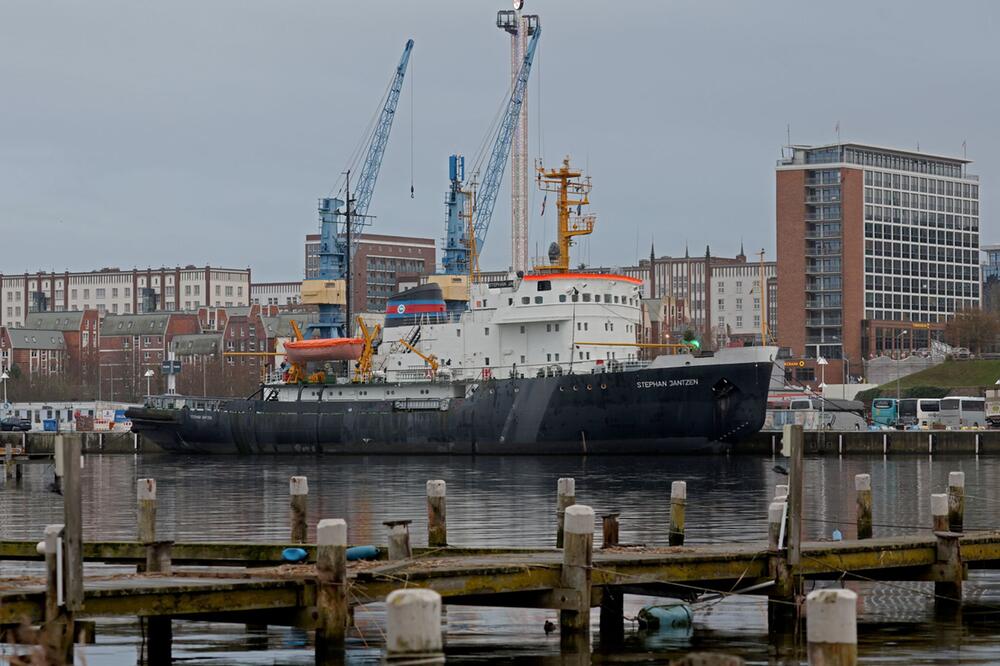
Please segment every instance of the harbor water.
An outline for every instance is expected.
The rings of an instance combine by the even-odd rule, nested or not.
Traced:
[[[426,544],[425,481],[440,478],[448,482],[448,537],[456,545],[507,546],[555,545],[555,480],[568,475],[576,479],[577,503],[592,505],[596,512],[621,511],[621,543],[666,545],[671,480],[688,481],[687,543],[739,543],[766,539],[766,512],[775,484],[787,481],[774,467],[787,462],[767,456],[645,457],[178,457],[163,455],[89,455],[83,472],[84,540],[133,539],[135,534],[135,479],[152,476],[158,482],[158,536],[179,541],[286,541],[288,537],[288,477],[301,474],[309,478],[310,541],[318,518],[346,518],[351,544],[385,544],[385,520],[410,519],[414,545]],[[929,533],[931,492],[944,492],[949,470],[966,472],[966,531],[1000,528],[1000,459],[985,457],[808,457],[805,466],[805,526],[807,539],[830,538],[837,529],[847,538],[854,537],[854,474],[871,473],[876,535]],[[967,609],[963,623],[934,620],[931,583],[849,583],[859,594],[859,650],[863,663],[924,664],[1000,664],[1000,572],[973,572],[966,588]],[[624,643],[602,640],[593,610],[594,660],[661,663],[694,650],[712,650],[740,655],[750,664],[797,664],[805,662],[804,646],[769,643],[763,597],[734,597],[695,604],[693,630],[645,632],[626,619]],[[446,607],[444,619],[448,662],[559,662],[559,636],[542,630],[555,611]],[[311,634],[282,626],[253,630],[241,625],[174,622],[174,659],[189,664],[313,664]],[[62,498],[47,489],[53,470],[47,465],[30,465],[22,482],[0,485],[0,539],[38,539],[46,524],[61,522]],[[120,665],[137,663],[143,638],[137,621],[97,622],[97,644],[78,648],[78,663]],[[385,620],[380,604],[358,610],[347,653],[349,663],[379,663]],[[625,615],[631,619],[650,598],[626,597]],[[25,570],[25,563],[2,562],[2,574]],[[12,650],[4,645],[0,660]]]

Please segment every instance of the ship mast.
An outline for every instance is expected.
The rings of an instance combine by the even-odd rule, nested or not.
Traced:
[[[591,213],[582,214],[582,205],[589,205],[589,193],[592,187],[589,176],[581,178],[582,172],[571,167],[567,156],[559,169],[545,169],[540,162],[536,163],[538,188],[542,191],[555,193],[559,196],[556,203],[558,224],[557,236],[559,240],[550,246],[548,253],[549,264],[535,266],[536,272],[556,273],[569,271],[570,248],[573,243],[573,237],[592,233],[597,216]]]

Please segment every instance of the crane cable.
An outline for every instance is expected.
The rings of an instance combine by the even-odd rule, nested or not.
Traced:
[[[410,198],[415,199],[414,178],[414,70],[413,63],[414,59],[411,53],[409,66],[410,98]]]

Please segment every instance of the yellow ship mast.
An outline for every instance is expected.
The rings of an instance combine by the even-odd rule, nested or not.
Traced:
[[[592,187],[589,176],[581,180],[582,172],[571,168],[569,157],[566,157],[559,169],[546,170],[540,162],[536,162],[537,179],[539,190],[546,192],[552,192],[558,194],[556,205],[558,222],[558,257],[553,251],[549,253],[549,264],[534,267],[537,272],[555,273],[568,271],[570,259],[570,248],[573,243],[573,237],[592,233],[596,219],[595,215],[590,213],[584,214],[580,210],[583,205],[589,205],[589,193]]]

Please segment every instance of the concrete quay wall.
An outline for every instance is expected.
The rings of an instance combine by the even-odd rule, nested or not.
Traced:
[[[820,432],[810,431],[804,432],[805,452],[811,454],[921,454],[1000,455],[1000,430],[930,430],[926,431],[826,431]],[[732,451],[736,453],[780,453],[782,436],[780,432],[762,432],[733,446]]]

